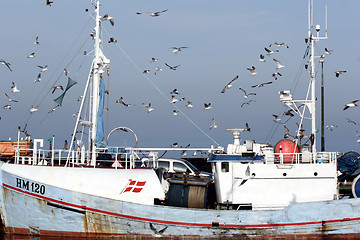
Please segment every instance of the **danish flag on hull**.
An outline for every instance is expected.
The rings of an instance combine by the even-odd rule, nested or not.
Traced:
[[[146,183],[146,181],[138,181],[130,179],[129,178],[129,182],[128,184],[123,191],[124,192],[132,192],[137,193],[141,192],[144,187]]]

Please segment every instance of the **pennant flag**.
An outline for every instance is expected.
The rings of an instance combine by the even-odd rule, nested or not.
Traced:
[[[146,183],[146,181],[136,181],[129,179],[129,183],[123,192],[132,192],[137,193],[141,192],[144,187]]]
[[[58,98],[54,99],[55,103],[56,103],[60,106],[62,106],[62,102],[64,97],[66,93],[73,85],[77,84],[77,82],[73,80],[69,77],[68,78],[68,82],[65,90],[64,91]]]

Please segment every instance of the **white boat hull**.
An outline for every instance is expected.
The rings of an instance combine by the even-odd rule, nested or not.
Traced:
[[[40,182],[35,181],[36,177],[29,179],[1,170],[1,214],[3,226],[7,233],[34,235],[65,236],[86,236],[139,234],[153,236],[157,234],[150,228],[150,223],[158,230],[167,227],[162,234],[166,236],[231,236],[244,235],[251,236],[294,235],[353,234],[360,233],[360,200],[356,199],[337,200],[308,203],[294,203],[282,210],[260,210],[256,211],[242,210],[220,210],[190,209],[134,203],[102,197],[70,190]],[[18,178],[22,178],[25,182],[29,181],[29,190],[16,183]],[[38,192],[30,188],[32,184],[38,186]],[[37,168],[46,168],[41,165]],[[3,165],[1,169],[7,169]],[[86,181],[80,184],[86,185]]]

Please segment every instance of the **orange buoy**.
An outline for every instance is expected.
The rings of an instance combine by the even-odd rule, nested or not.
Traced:
[[[285,139],[281,140],[275,145],[274,153],[275,151],[275,157],[277,161],[281,162],[281,157],[283,160],[283,162],[284,164],[295,163],[297,153],[299,153],[299,149],[297,145],[293,141]],[[283,154],[278,154],[281,153]]]

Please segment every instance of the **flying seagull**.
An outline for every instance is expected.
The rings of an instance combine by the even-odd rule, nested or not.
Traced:
[[[252,102],[255,102],[255,100],[249,100],[249,101],[242,103],[241,106],[242,108],[245,104],[248,105]]]
[[[7,97],[9,102],[19,102],[17,100],[13,99],[6,93],[5,94],[6,98]]]
[[[57,89],[61,89],[63,91],[64,90],[62,86],[60,85],[56,86],[55,86],[51,88],[52,92],[52,95]]]
[[[38,66],[41,70],[41,72],[43,72],[47,71],[47,65],[43,66],[39,66],[38,64]]]
[[[34,44],[37,45],[39,44],[39,37],[36,37]]]
[[[215,122],[215,120],[213,117],[212,122],[210,128],[210,130],[213,129],[217,128],[217,126]]]
[[[135,14],[139,15],[144,14],[148,14],[152,17],[157,17],[161,14],[159,13],[163,13],[167,11],[169,9],[164,9],[166,10],[154,12],[138,12]]]
[[[280,43],[274,42],[270,44],[269,47],[271,47],[275,45],[278,47],[285,46],[283,47],[289,48],[289,46],[285,43],[284,42],[279,44]]]
[[[12,106],[10,105],[6,105],[2,108],[11,110]]]
[[[175,103],[179,101],[178,98],[177,100],[173,94],[171,97],[171,99],[170,103]]]
[[[28,58],[34,58],[35,57],[35,53],[34,52],[32,53],[31,54],[26,57]]]
[[[331,54],[333,50],[328,50],[326,47],[325,49],[325,54],[331,55],[329,54]]]
[[[269,49],[265,47],[266,48],[264,48],[267,53],[268,57],[269,56],[274,53],[277,52],[279,52],[279,50],[269,50]]]
[[[256,69],[253,65],[251,68],[247,68],[247,71],[248,69],[251,73],[251,76],[253,76],[257,74],[256,71]]]
[[[358,124],[354,121],[348,118],[345,119],[350,123],[354,124],[355,125],[360,125]]]
[[[157,62],[159,60],[156,58],[152,57],[150,61],[151,62]]]
[[[204,103],[204,110],[208,110],[212,108],[211,105],[211,103],[206,104],[208,103]]]
[[[148,105],[144,103],[142,104],[147,108],[148,112],[149,113],[153,111],[154,110],[151,106],[151,103],[148,104]]]
[[[179,112],[177,110],[173,110],[173,114],[174,116],[178,116]]]
[[[104,21],[109,20],[112,26],[114,26],[114,18],[110,16],[107,14],[105,14],[101,19],[101,21]]]
[[[64,72],[65,76],[68,76],[69,73],[67,69],[65,68],[64,67]]]
[[[13,81],[12,84],[11,89],[12,93],[16,93],[21,91],[19,90],[18,90],[16,85]]]
[[[247,94],[245,90],[241,88],[238,89],[240,90],[244,93],[244,97],[245,99],[248,98],[249,95],[256,95],[256,93],[251,93]]]
[[[39,73],[37,77],[34,81],[35,82],[40,82],[41,80],[41,73]]]
[[[173,51],[172,52],[176,54],[179,52],[181,52],[182,49],[187,48],[189,47],[172,47]]]
[[[162,69],[158,67],[157,66],[154,73],[156,76],[158,72],[161,71],[162,71]]]
[[[261,54],[260,55],[259,61],[261,62],[265,62],[265,56]]]
[[[291,109],[287,110],[289,111],[284,112],[284,115],[292,117],[295,115],[292,113],[294,111]]]
[[[109,38],[108,43],[117,43],[117,40],[112,37],[110,37],[110,40]]]
[[[326,128],[327,129],[330,131],[333,131],[334,128],[338,126],[334,125],[327,125]]]
[[[195,107],[193,106],[191,101],[187,101],[187,103],[186,107],[191,108]]]
[[[147,69],[143,71],[143,74],[147,74],[151,71]]]
[[[116,103],[119,103],[127,107],[130,107],[131,105],[132,104],[128,104],[124,102],[123,97],[120,97],[120,99],[116,100]]]
[[[36,111],[38,111],[38,107],[36,106],[31,106],[30,111],[30,113],[32,113]]]
[[[0,62],[1,64],[6,66],[11,72],[12,70],[10,67],[11,64],[10,63],[5,61],[6,60],[1,59]]]
[[[172,70],[177,70],[177,66],[178,67],[181,65],[171,66],[166,63],[164,64],[167,66]]]
[[[179,93],[177,89],[173,89],[170,93],[171,94],[175,94],[179,95]]]
[[[335,76],[338,77],[343,73],[346,73],[346,71],[342,70],[337,71],[335,72]]]
[[[237,80],[239,76],[237,75],[222,89],[221,93],[225,93],[225,91],[233,86],[233,82]]]
[[[282,76],[280,72],[276,72],[272,74],[272,77],[274,77],[274,80],[277,80],[277,75],[280,76]]]
[[[53,2],[49,0],[45,0],[47,1],[44,3],[44,5],[51,6],[51,5]]]
[[[355,100],[349,103],[345,104],[345,106],[343,110],[345,110],[351,107],[354,107],[359,106],[355,103],[359,101],[360,100]]]
[[[280,61],[279,61],[275,59],[272,60],[275,61],[276,65],[277,63],[277,68],[275,69],[279,69],[284,67],[285,66],[281,64]]]
[[[264,82],[266,83],[262,83],[255,85],[250,86],[253,88],[258,88],[263,87],[263,86],[268,84],[272,84],[272,82]]]
[[[272,116],[274,117],[274,122],[280,122],[281,120],[281,118],[277,115],[273,114]]]

